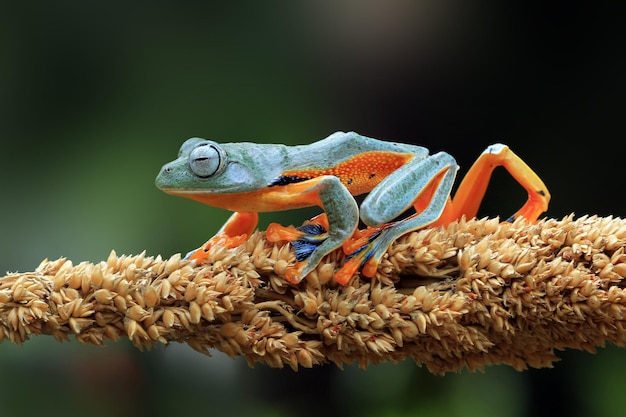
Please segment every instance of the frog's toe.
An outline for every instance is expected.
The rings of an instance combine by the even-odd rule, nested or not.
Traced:
[[[309,272],[309,266],[307,262],[297,262],[294,266],[287,268],[284,275],[285,279],[289,282],[293,284],[299,284],[302,280]]]
[[[192,261],[194,260],[198,263],[202,262],[208,258],[208,249],[209,248],[205,249],[204,244],[203,246],[194,250],[188,252],[183,259],[185,260]]]
[[[200,247],[187,253],[183,260],[195,260],[199,262],[203,261],[208,258],[208,254],[211,248],[215,246],[222,246],[228,248],[234,248],[239,246],[247,240],[248,235],[246,234],[231,236],[224,233],[218,233]]]
[[[342,285],[347,284],[359,269],[361,265],[360,259],[352,258],[347,260],[341,268],[335,273],[334,277],[336,282]]]
[[[290,242],[299,238],[302,234],[302,232],[292,226],[286,227],[276,223],[272,223],[268,225],[266,232],[266,238],[268,241],[273,243],[281,241],[286,241]]]
[[[368,229],[366,233],[361,235],[357,240],[353,240],[349,245],[344,245],[344,250],[349,247],[352,250],[347,255],[346,261],[342,267],[335,275],[335,280],[341,284],[347,284],[355,273],[360,269],[363,276],[370,278],[374,277],[377,271],[379,262],[386,251],[394,236],[390,231],[389,225],[385,225],[384,227]]]
[[[183,260],[191,260],[191,259],[198,250],[199,249],[195,249],[188,252],[187,253],[184,257]]]

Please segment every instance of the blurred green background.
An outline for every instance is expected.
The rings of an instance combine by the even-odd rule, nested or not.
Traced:
[[[310,143],[338,130],[353,130],[375,138],[418,143],[434,151],[447,150],[466,169],[489,143],[506,142],[542,176],[554,196],[548,216],[561,217],[570,213],[625,216],[624,179],[626,64],[623,17],[601,3],[552,5],[517,2],[382,1],[252,2],[153,2],[3,2],[0,17],[0,184],[0,270],[33,270],[43,258],[67,257],[76,262],[105,260],[110,251],[169,255],[195,248],[218,229],[229,213],[163,194],[152,185],[160,166],[175,157],[182,141],[194,135],[221,141]],[[141,353],[124,341],[100,348],[36,337],[21,347],[0,344],[0,416],[29,415],[153,416],[170,415],[311,416],[323,413],[369,416],[464,416],[621,415],[626,352],[609,346],[596,355],[568,350],[554,368],[518,373],[505,366],[489,367],[486,372],[434,376],[411,362],[373,366],[365,372],[349,365],[343,372],[332,365],[301,371],[249,368],[243,360],[232,360],[218,353],[209,359],[180,344]],[[481,214],[509,216],[525,199],[524,193],[506,174],[497,172]],[[262,215],[262,229],[270,221],[300,223],[304,214]]]

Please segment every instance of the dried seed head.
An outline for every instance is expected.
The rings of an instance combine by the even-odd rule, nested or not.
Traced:
[[[105,263],[72,265],[68,260],[44,261],[34,274],[13,274],[0,279],[0,338],[19,344],[32,335],[49,334],[62,341],[71,332],[83,343],[103,344],[104,339],[127,335],[137,347],[148,347],[157,342],[184,341],[205,355],[212,346],[232,355],[244,355],[250,363],[261,362],[273,366],[311,366],[317,363],[355,361],[361,366],[384,360],[401,360],[408,355],[435,372],[483,367],[487,364],[504,362],[516,367],[548,365],[556,358],[550,353],[555,346],[591,349],[594,344],[612,343],[623,344],[626,293],[622,281],[626,273],[626,220],[591,217],[575,220],[571,216],[561,220],[546,220],[532,226],[522,220],[502,224],[493,219],[463,220],[443,228],[423,229],[398,239],[380,263],[374,280],[356,277],[346,286],[337,285],[331,278],[335,268],[341,266],[345,257],[340,251],[331,253],[303,283],[292,286],[279,275],[295,261],[290,245],[269,245],[258,232],[237,249],[216,247],[209,252],[209,262],[199,265],[180,260],[180,256],[165,260],[138,255],[118,257],[113,251]],[[558,326],[550,326],[552,317]]]

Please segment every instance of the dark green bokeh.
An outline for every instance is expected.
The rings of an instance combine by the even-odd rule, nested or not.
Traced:
[[[623,181],[625,69],[623,24],[616,12],[598,5],[533,8],[522,2],[473,8],[462,2],[418,1],[368,1],[290,3],[164,2],[100,3],[71,1],[4,4],[0,16],[0,137],[1,141],[0,270],[32,270],[42,259],[66,256],[75,261],[105,259],[110,251],[169,255],[199,246],[230,214],[163,194],[152,185],[160,166],[174,157],[184,138],[199,136],[221,141],[309,143],[338,130],[351,130],[382,139],[412,142],[453,154],[465,169],[489,143],[502,141],[508,144],[543,177],[554,197],[548,216],[560,217],[570,213],[624,216]],[[507,367],[491,367],[484,373],[434,376],[410,362],[375,366],[364,372],[352,366],[342,371],[331,365],[298,372],[248,367],[243,360],[231,360],[218,353],[211,359],[178,345],[142,353],[123,341],[101,349],[37,336],[22,347],[0,344],[0,415],[183,415],[187,414],[279,416],[332,414],[375,416],[432,415],[618,415],[626,365],[622,349],[606,348],[597,355],[567,351],[555,368],[518,373]],[[523,192],[504,173],[497,173],[481,214],[509,216],[524,200]],[[298,223],[310,213],[263,214],[261,228],[273,220]]]

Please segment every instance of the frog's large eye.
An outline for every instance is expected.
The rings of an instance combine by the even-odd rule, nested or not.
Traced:
[[[219,172],[224,167],[225,157],[223,150],[210,143],[203,143],[196,146],[189,154],[189,166],[192,172],[197,176],[203,178],[207,178],[212,176]]]

